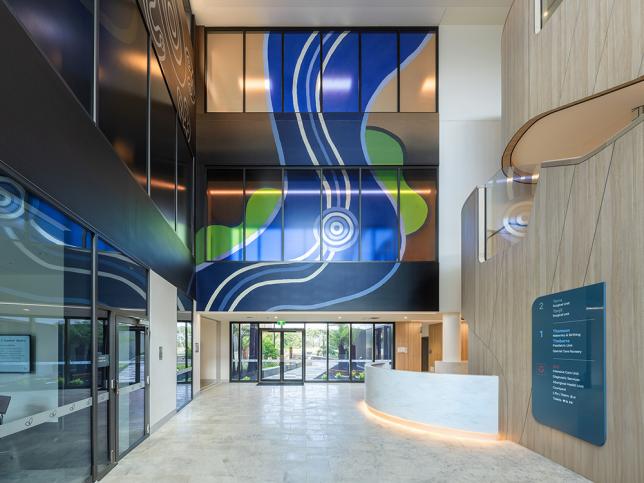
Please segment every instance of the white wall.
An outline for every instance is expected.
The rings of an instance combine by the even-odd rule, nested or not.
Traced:
[[[218,357],[219,350],[218,346],[217,329],[219,323],[204,317],[200,317],[200,323],[201,337],[202,341],[200,346],[201,354],[200,358],[201,362],[201,378],[205,380],[218,380],[218,366],[219,362]]]
[[[230,375],[230,361],[229,363],[230,355],[230,322],[220,322],[218,325],[217,333],[219,341],[219,351],[218,380],[228,382]]]
[[[192,327],[193,338],[193,399],[200,391],[201,369],[201,329],[200,318],[193,308],[193,329]],[[195,351],[198,344],[200,352]]]
[[[439,99],[440,121],[439,218],[440,312],[460,312],[460,279],[461,209],[466,198],[476,186],[485,182],[501,167],[501,156],[503,148],[501,144],[501,40],[502,26],[450,25],[439,27]]]
[[[153,427],[167,416],[176,411],[176,361],[177,289],[154,272],[150,271],[150,385],[150,423]],[[159,360],[159,347],[163,347],[163,359]]]
[[[214,380],[223,382],[227,382],[229,378],[229,322],[217,321],[200,316],[201,343],[201,378],[205,380]]]

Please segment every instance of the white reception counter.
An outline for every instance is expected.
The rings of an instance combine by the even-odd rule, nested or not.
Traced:
[[[379,365],[373,365],[366,368],[365,391],[365,401],[368,407],[381,415],[403,422],[409,422],[432,429],[447,430],[469,433],[491,438],[498,438],[498,376],[488,376],[449,374],[440,374],[392,370]]]

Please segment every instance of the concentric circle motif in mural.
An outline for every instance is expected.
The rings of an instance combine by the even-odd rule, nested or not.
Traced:
[[[520,238],[526,237],[532,206],[532,201],[524,201],[512,205],[505,211],[503,218],[503,226],[508,234]]]
[[[15,183],[11,179],[4,177],[0,177],[0,219],[14,219],[23,215],[24,211],[24,204],[25,192],[23,188]]]
[[[354,245],[357,240],[358,230],[358,222],[353,214],[345,209],[336,207],[327,210],[323,212],[321,225],[323,244],[324,248],[335,251],[342,251]],[[318,230],[316,230],[316,236],[319,240]]]

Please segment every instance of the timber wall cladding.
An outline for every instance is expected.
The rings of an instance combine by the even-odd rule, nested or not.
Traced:
[[[506,437],[540,453],[595,481],[614,482],[644,481],[644,358],[644,223],[642,212],[644,204],[644,121],[641,117],[611,142],[576,165],[542,166],[527,237],[481,265],[477,258],[476,232],[470,225],[463,238],[463,314],[469,324],[469,371],[473,374],[495,374],[500,376],[501,429]],[[531,414],[531,304],[537,296],[595,283],[605,280],[607,291],[606,351],[608,439],[603,447],[594,446],[536,422]],[[477,201],[476,191],[464,205],[462,224],[476,223]]]
[[[502,103],[503,107],[502,133],[505,143],[528,120],[539,114],[630,81],[644,75],[644,0],[567,0],[563,2],[537,35],[534,31],[534,0],[515,0],[506,19],[502,39]]]

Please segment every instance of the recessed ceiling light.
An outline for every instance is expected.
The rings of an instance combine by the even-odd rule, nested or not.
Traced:
[[[342,316],[338,316],[338,319],[342,319]]]
[[[409,318],[406,316],[404,316],[404,319],[406,320]]]
[[[274,315],[274,319],[277,319],[279,317],[275,316]]]

